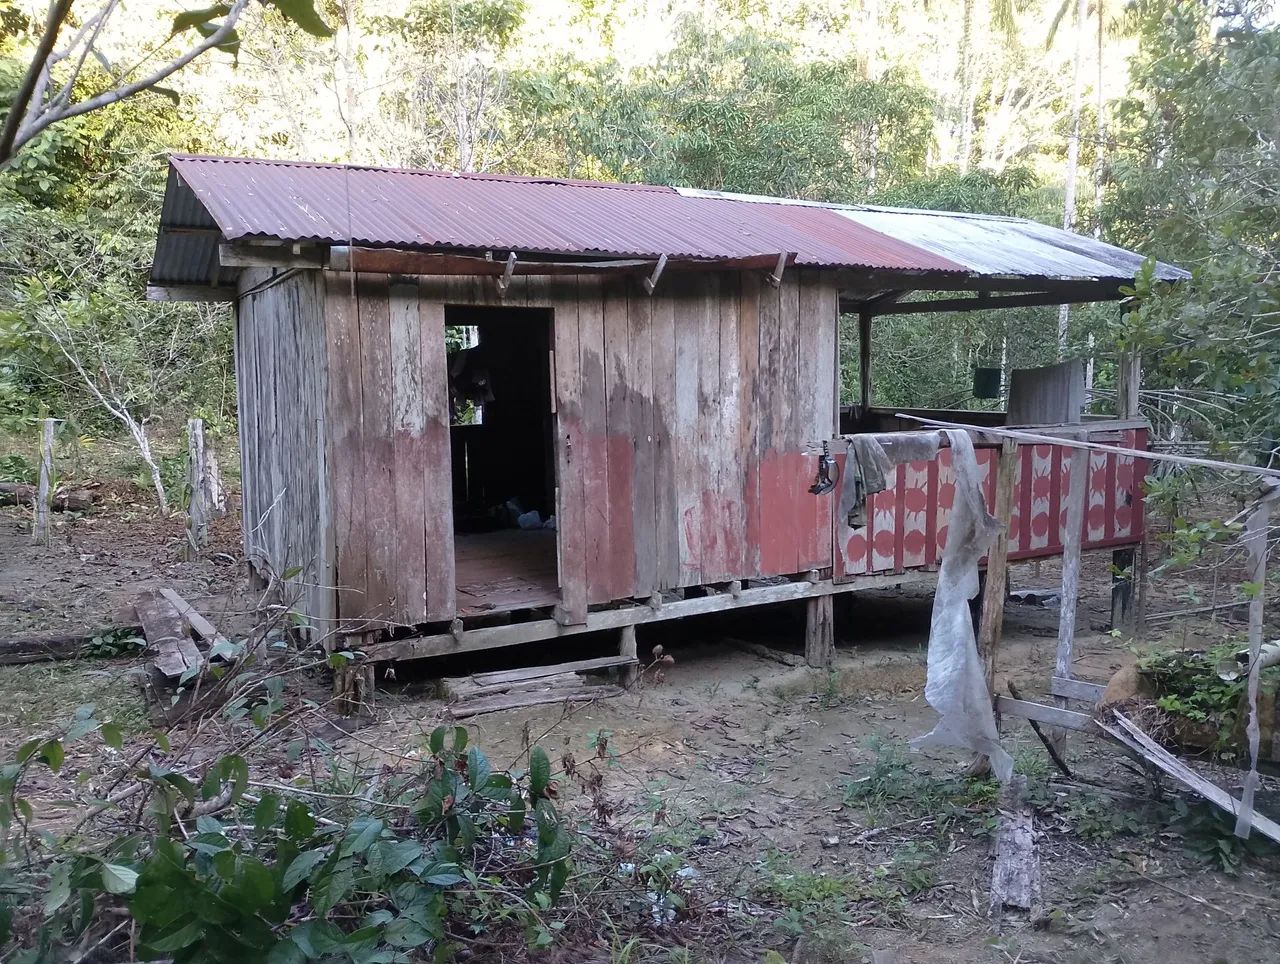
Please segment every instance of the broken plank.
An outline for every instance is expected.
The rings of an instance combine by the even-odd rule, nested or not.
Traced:
[[[455,720],[491,712],[552,703],[590,702],[598,699],[620,696],[626,691],[620,687],[609,685],[600,686],[590,685],[582,685],[570,688],[559,688],[536,692],[507,694],[468,702],[448,707],[449,713]]]
[[[489,685],[503,683],[511,683],[557,675],[563,673],[580,673],[631,665],[637,662],[633,657],[610,656],[556,664],[530,667],[476,674],[470,677],[471,681],[479,685]]]
[[[993,866],[990,899],[991,910],[998,913],[1003,907],[1013,907],[1028,910],[1041,902],[1041,874],[1040,857],[1036,843],[1033,812],[1025,803],[1026,776],[1016,775],[1002,791],[1000,807],[1001,813],[995,841],[995,861]]]
[[[1102,685],[1074,679],[1055,676],[1051,679],[1050,691],[1053,696],[1066,699],[1072,699],[1096,705],[1101,699],[1106,687]]]
[[[1029,701],[1017,700],[999,695],[997,699],[997,710],[1000,715],[1035,721],[1077,731],[1090,731],[1096,721],[1087,714]]]
[[[181,616],[176,608],[158,592],[148,591],[138,596],[135,605],[148,645],[148,650],[154,654],[153,663],[158,671],[168,678],[179,679],[191,671],[198,672],[203,662],[203,656],[188,635]]]
[[[1116,727],[1098,720],[1097,726],[1127,747],[1137,752],[1146,760],[1167,774],[1185,788],[1235,817],[1239,812],[1242,803],[1225,790],[1197,773],[1153,739],[1149,735],[1120,712],[1113,712]],[[1273,841],[1280,844],[1280,825],[1255,811],[1252,826]]]
[[[563,673],[536,679],[511,681],[486,684],[478,684],[470,678],[446,678],[441,681],[455,703],[459,703],[479,697],[535,690],[544,690],[562,687],[574,687],[582,684],[583,680],[574,673]]]
[[[158,591],[177,611],[188,627],[206,643],[210,645],[227,644],[228,640],[218,632],[215,626],[174,590],[167,588],[163,588]]]

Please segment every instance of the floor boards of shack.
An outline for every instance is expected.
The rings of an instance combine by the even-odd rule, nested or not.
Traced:
[[[551,606],[559,601],[556,549],[556,531],[504,529],[485,533],[458,534],[455,539],[457,610],[460,617],[528,608]]]

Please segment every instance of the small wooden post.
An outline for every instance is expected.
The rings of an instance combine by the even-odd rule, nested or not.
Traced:
[[[983,660],[988,692],[994,701],[996,659],[1002,635],[1004,606],[1007,595],[1008,573],[1009,529],[1013,499],[1013,492],[1018,466],[1018,446],[1016,440],[1006,439],[1002,445],[997,467],[994,515],[1002,527],[989,551],[978,632],[978,649]]]
[[[1134,568],[1136,553],[1133,547],[1116,548],[1112,554],[1112,590],[1110,627],[1114,630],[1126,630],[1132,627],[1134,619]]]
[[[833,601],[830,593],[807,599],[806,606],[805,658],[808,667],[831,670],[834,662],[834,628]]]
[[[52,497],[53,477],[53,448],[57,419],[43,419],[42,423],[40,458],[37,491],[33,506],[33,541],[48,542],[50,537],[50,509]]]
[[[188,495],[187,528],[189,553],[193,558],[208,542],[208,528],[209,508],[207,502],[207,472],[203,431],[203,420],[199,418],[188,419],[188,454],[186,480]]]
[[[1129,351],[1121,354],[1118,361],[1117,382],[1117,416],[1123,418],[1137,418],[1139,414],[1139,407],[1141,372],[1141,357],[1134,352]]]
[[[869,410],[871,402],[871,360],[872,314],[868,311],[861,311],[859,315],[859,396],[861,413],[865,415]]]
[[[341,660],[334,668],[334,695],[337,708],[341,715],[346,716],[370,713],[374,704],[374,664],[357,657]],[[327,646],[330,652],[346,650],[358,650],[374,640],[374,633],[356,633],[337,637],[335,646]]]
[[[636,628],[634,624],[628,624],[620,628],[619,645],[619,656],[633,659],[637,658],[637,647]],[[620,680],[623,686],[631,686],[635,681],[638,675],[638,666],[633,663],[621,668],[620,675]]]
[[[1064,679],[1074,678],[1072,668],[1079,587],[1082,533],[1088,488],[1089,450],[1081,448],[1072,448],[1069,457],[1069,487],[1065,498],[1067,513],[1063,538],[1062,579],[1058,641],[1055,664],[1055,676]],[[1055,727],[1049,736],[1061,756],[1065,751],[1066,730]],[[1066,698],[1056,697],[1058,706],[1066,707]],[[1084,438],[1083,432],[1076,437]]]

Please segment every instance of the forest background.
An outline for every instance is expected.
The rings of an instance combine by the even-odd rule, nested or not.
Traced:
[[[169,150],[642,182],[840,202],[863,202],[1022,216],[1069,227],[1189,268],[1195,280],[1168,291],[1136,278],[1133,311],[1106,305],[1071,310],[1034,309],[878,320],[875,331],[876,404],[970,407],[973,366],[1025,367],[1068,356],[1086,359],[1096,409],[1111,410],[1117,350],[1136,346],[1145,359],[1144,410],[1161,436],[1187,436],[1263,453],[1280,433],[1280,156],[1280,35],[1269,3],[1190,0],[862,0],[702,0],[390,0],[316,0],[310,31],[288,12],[304,3],[249,3],[224,41],[155,88],[47,128],[18,151],[0,177],[0,433],[34,437],[33,419],[55,415],[72,437],[125,436],[129,422],[154,435],[197,415],[231,442],[235,415],[231,318],[226,306],[148,303],[145,294]],[[215,28],[230,8],[138,0],[107,22],[70,98],[81,101],[117,83],[125,65],[153,63]],[[48,12],[43,3],[0,0],[0,103],[12,102]],[[845,365],[845,398],[856,392],[856,361]],[[841,351],[857,351],[851,330]]]

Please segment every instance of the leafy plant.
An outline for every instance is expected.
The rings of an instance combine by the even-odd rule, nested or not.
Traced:
[[[146,639],[131,631],[125,630],[116,630],[96,635],[82,646],[81,655],[88,658],[115,658],[123,656],[135,655],[146,648]]]

